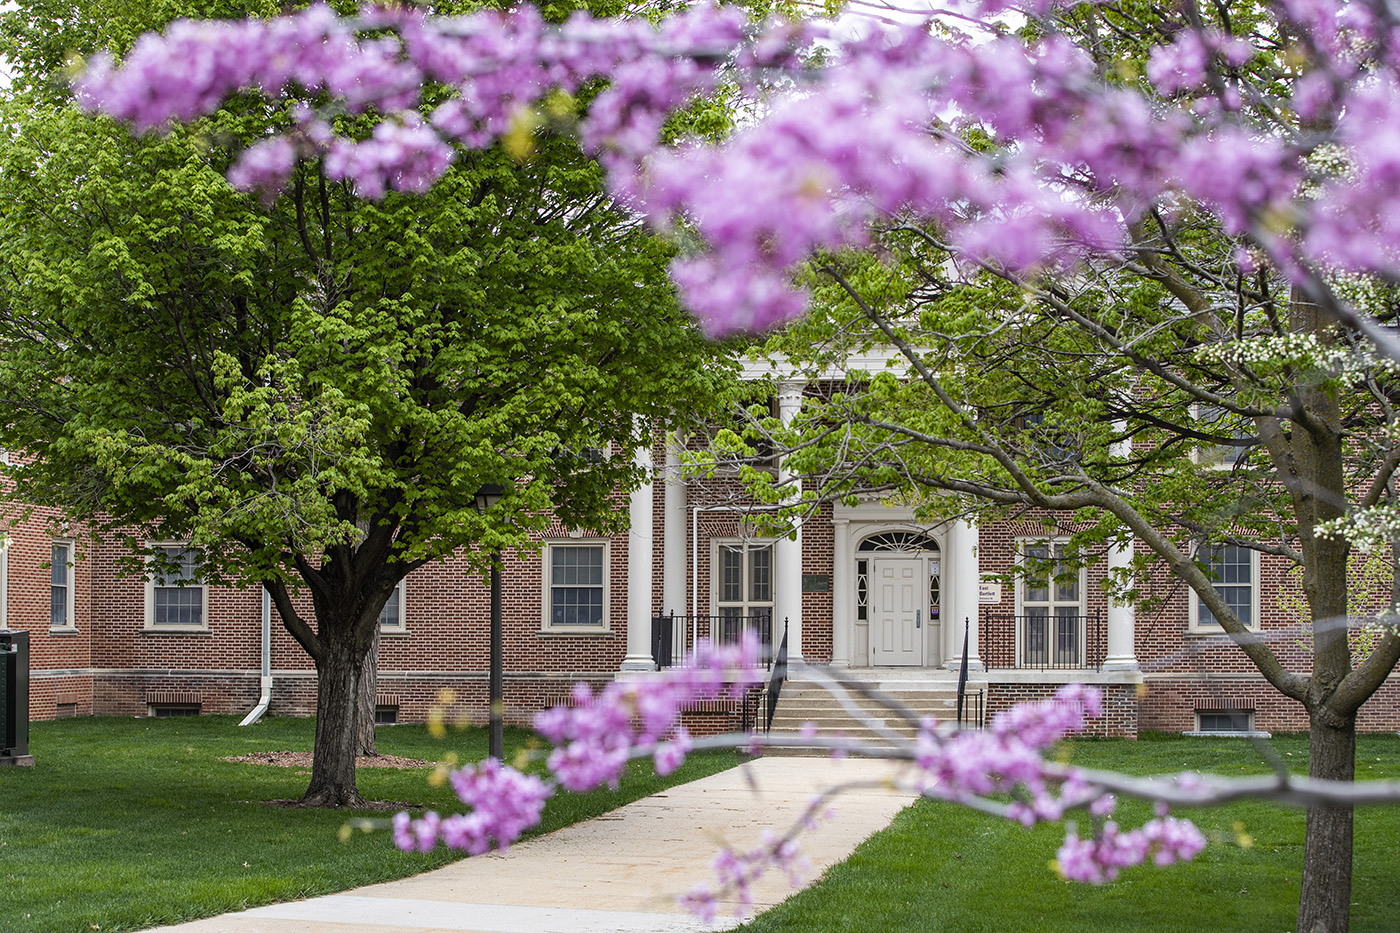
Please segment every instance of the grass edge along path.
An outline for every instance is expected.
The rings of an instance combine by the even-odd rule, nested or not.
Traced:
[[[1177,812],[1196,821],[1211,841],[1193,863],[1162,869],[1144,866],[1127,871],[1114,883],[1097,887],[1061,881],[1050,866],[1065,831],[1059,823],[1029,829],[950,804],[924,799],[903,811],[887,829],[871,836],[846,860],[830,868],[818,882],[740,928],[745,933],[848,933],[852,931],[994,933],[1034,929],[1039,933],[1172,933],[1201,929],[1278,933],[1295,929],[1305,819],[1303,810],[1255,801]],[[1243,740],[1150,736],[1142,740],[1078,741],[1064,752],[1072,763],[1145,774],[1198,770],[1224,774],[1264,773],[1258,754]],[[1400,806],[1358,808],[1355,826],[1353,933],[1395,931],[1400,919]],[[1400,779],[1400,739],[1393,735],[1359,736],[1357,779]],[[1289,762],[1306,771],[1307,736],[1276,737],[1271,743]],[[1120,801],[1117,815],[1125,828],[1150,818],[1150,807],[1140,802]]]
[[[258,751],[310,751],[314,733],[314,719],[270,718],[240,729],[237,717],[203,716],[173,719],[94,718],[32,723],[31,744],[37,767],[0,769],[0,930],[30,933],[120,933],[402,878],[457,860],[461,855],[440,850],[425,855],[399,853],[387,832],[341,833],[348,820],[360,816],[384,818],[386,813],[284,809],[265,801],[299,798],[308,781],[308,770],[229,762],[223,758]],[[657,791],[733,767],[740,759],[734,752],[696,755],[669,777],[657,778],[648,761],[635,762],[618,789],[579,795],[560,793],[547,805],[540,833],[596,816]],[[447,785],[430,786],[431,769],[361,768],[356,781],[366,800],[408,802],[446,814],[463,809]],[[485,729],[455,731],[438,741],[422,726],[397,726],[377,731],[380,753],[434,761],[454,752],[464,763],[486,757]],[[525,730],[507,730],[506,758],[534,738]]]

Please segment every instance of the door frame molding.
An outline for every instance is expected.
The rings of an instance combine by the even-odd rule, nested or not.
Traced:
[[[858,623],[856,617],[856,560],[873,555],[914,557],[925,559],[925,579],[930,551],[886,551],[856,552],[857,544],[872,535],[894,531],[913,532],[926,535],[938,543],[941,563],[940,638],[935,652],[926,635],[921,667],[931,669],[942,667],[955,654],[950,647],[950,627],[942,624],[955,614],[949,610],[956,593],[950,585],[950,572],[977,572],[975,553],[970,567],[958,567],[959,558],[949,550],[952,522],[945,522],[932,527],[914,520],[912,508],[888,505],[877,498],[851,505],[836,503],[833,508],[834,543],[833,630],[833,667],[871,667],[868,622]],[[923,597],[925,614],[928,609],[926,592]],[[931,655],[941,659],[936,663],[930,660]]]

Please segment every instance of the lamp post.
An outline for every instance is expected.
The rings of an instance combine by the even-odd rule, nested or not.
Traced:
[[[500,553],[498,549],[493,548],[491,554],[490,586],[491,594],[490,633],[489,706],[489,737],[488,756],[502,762],[504,756],[503,745],[503,722],[504,706],[503,681],[502,607]],[[503,498],[506,492],[505,488],[497,484],[486,484],[475,494],[475,506],[482,516]]]

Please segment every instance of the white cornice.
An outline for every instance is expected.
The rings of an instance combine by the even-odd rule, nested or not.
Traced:
[[[875,348],[870,351],[851,355],[842,364],[829,366],[819,371],[803,366],[796,365],[784,358],[774,357],[751,357],[740,360],[741,378],[747,381],[771,380],[777,382],[842,381],[852,373],[874,373],[891,370],[902,377],[908,370],[908,362],[899,351],[893,348]]]

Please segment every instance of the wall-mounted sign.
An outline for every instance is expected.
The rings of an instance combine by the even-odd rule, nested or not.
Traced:
[[[997,582],[981,581],[979,584],[979,604],[995,604],[1000,602],[1002,598],[1002,585]]]
[[[830,591],[830,575],[826,574],[810,574],[804,573],[802,576],[802,592],[823,593]]]

